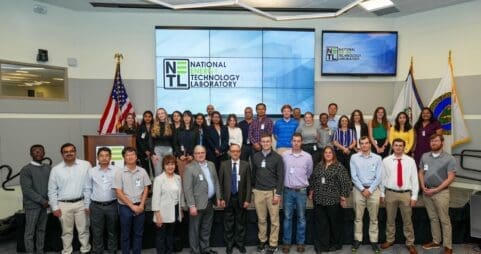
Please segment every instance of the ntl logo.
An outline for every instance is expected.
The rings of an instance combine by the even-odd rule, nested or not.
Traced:
[[[189,89],[190,80],[189,61],[188,59],[164,59],[164,65],[163,63],[164,73],[164,89]]]
[[[326,47],[326,61],[337,61],[338,59],[339,48],[337,47],[333,47],[330,46]]]

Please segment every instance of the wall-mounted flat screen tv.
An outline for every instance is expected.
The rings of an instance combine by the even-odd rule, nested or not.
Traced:
[[[398,33],[394,31],[323,31],[322,36],[322,57],[321,71],[322,75],[344,75],[367,76],[395,76],[397,69],[397,53]]]
[[[189,109],[194,113],[205,112],[207,104],[213,104],[218,111],[222,114],[234,113],[238,115],[243,115],[244,107],[249,106],[255,108],[257,103],[262,102],[266,104],[268,114],[279,114],[282,106],[287,103],[294,107],[300,107],[303,112],[314,111],[315,29],[244,28],[174,27],[157,27],[155,31],[157,76],[156,81],[156,106],[164,108],[170,113],[176,110],[183,111]]]

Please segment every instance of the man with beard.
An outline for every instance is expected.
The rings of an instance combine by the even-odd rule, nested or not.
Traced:
[[[442,134],[433,134],[430,138],[430,145],[431,151],[423,154],[419,166],[419,179],[421,188],[423,192],[423,198],[430,221],[433,241],[421,246],[425,249],[439,248],[442,240],[444,247],[444,254],[453,254],[452,245],[452,229],[449,214],[449,206],[450,198],[449,185],[455,180],[456,161],[453,156],[443,151],[443,146],[444,138]],[[442,239],[441,238],[441,226],[442,228]]]

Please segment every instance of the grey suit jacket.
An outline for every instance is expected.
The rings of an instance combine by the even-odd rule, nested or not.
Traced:
[[[243,202],[251,202],[251,171],[249,163],[240,159],[239,166],[239,170],[240,180],[238,183],[238,195],[241,206]],[[226,204],[228,206],[231,194],[231,188],[232,166],[232,162],[230,159],[222,162],[221,163],[219,174],[219,177],[221,192]]]
[[[208,201],[208,184],[205,176],[200,166],[197,161],[193,161],[186,166],[183,178],[183,185],[184,195],[186,199],[186,202],[189,207],[194,206],[198,209],[205,209],[207,205]],[[215,193],[217,199],[222,199],[220,190],[219,181],[214,164],[209,161],[205,161],[207,162],[214,187]]]

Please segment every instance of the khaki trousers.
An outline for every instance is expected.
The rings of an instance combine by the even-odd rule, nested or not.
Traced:
[[[266,191],[254,189],[253,191],[254,197],[254,202],[257,215],[258,219],[258,237],[261,242],[265,242],[268,240],[267,233],[267,214],[269,214],[271,225],[270,230],[269,245],[272,247],[278,247],[279,225],[280,225],[279,218],[279,204],[273,206],[272,202],[274,195],[274,190],[270,190]]]
[[[378,243],[378,213],[380,201],[380,192],[379,188],[373,192],[367,200],[358,189],[354,187],[353,193],[354,209],[355,213],[354,228],[354,240],[362,242],[363,236],[363,217],[366,206],[367,208],[370,218],[369,231],[369,237],[371,243]]]
[[[81,244],[80,252],[85,253],[90,251],[91,247],[89,241],[89,224],[88,217],[85,211],[84,200],[79,201],[74,203],[63,202],[59,202],[59,207],[61,211],[61,217],[59,218],[61,225],[62,231],[61,240],[62,238],[63,247],[62,254],[68,254],[72,253],[72,244],[74,225],[77,229],[79,241]]]
[[[414,244],[414,231],[412,221],[412,209],[410,205],[411,199],[411,192],[407,192],[401,193],[386,190],[385,199],[385,207],[387,216],[386,231],[386,242],[395,242],[395,236],[397,209],[399,208],[401,213],[403,224],[403,229],[404,235],[406,239],[406,245],[410,246]]]
[[[450,196],[449,189],[445,189],[437,193],[430,197],[423,195],[424,202],[430,221],[433,242],[440,244],[441,240],[442,235],[442,241],[444,246],[448,248],[452,249],[452,230],[451,223],[449,215],[449,208]],[[442,226],[442,232],[440,231]]]

